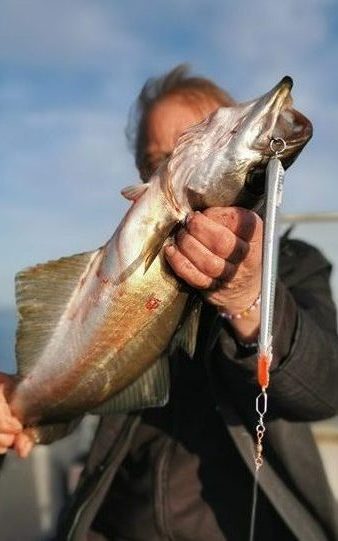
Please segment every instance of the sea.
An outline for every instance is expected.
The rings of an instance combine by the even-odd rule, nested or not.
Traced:
[[[16,310],[13,308],[0,308],[0,371],[3,371],[7,373],[15,373],[15,343],[16,321]]]

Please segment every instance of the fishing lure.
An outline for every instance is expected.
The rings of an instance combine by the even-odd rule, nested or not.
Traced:
[[[256,427],[256,453],[255,457],[256,471],[260,469],[263,463],[263,438],[266,429],[264,419],[268,405],[267,389],[269,385],[270,376],[269,371],[273,355],[272,344],[273,338],[272,331],[278,256],[279,240],[280,207],[282,200],[284,177],[285,171],[279,158],[286,148],[286,142],[281,138],[271,139],[270,146],[273,156],[269,161],[266,173],[266,193],[263,246],[263,266],[261,286],[260,322],[260,330],[258,344],[257,378],[261,391],[256,399],[256,411],[258,415],[258,423]]]
[[[261,283],[260,328],[258,343],[257,378],[261,390],[256,399],[256,411],[258,415],[258,422],[256,426],[256,438],[255,461],[256,471],[253,488],[253,497],[250,524],[249,541],[254,541],[257,509],[259,471],[263,464],[263,440],[266,429],[265,418],[268,408],[268,396],[267,392],[270,376],[269,372],[273,356],[273,336],[272,332],[275,297],[275,292],[279,246],[279,235],[280,207],[282,200],[284,177],[285,171],[279,158],[286,148],[286,142],[281,138],[271,139],[270,148],[273,154],[268,163],[266,171],[266,190],[263,247],[263,266]]]

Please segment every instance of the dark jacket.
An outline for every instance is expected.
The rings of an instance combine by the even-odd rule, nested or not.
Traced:
[[[129,415],[115,415],[102,418],[84,472],[67,513],[62,519],[58,539],[84,540],[91,526],[101,532],[110,527],[109,522],[115,508],[120,514],[119,519],[128,521],[128,500],[122,501],[119,495],[129,490],[128,482],[151,483],[154,466],[150,457],[155,456],[157,469],[172,468],[170,484],[175,487],[175,472],[186,471],[186,486],[196,481],[188,475],[196,454],[207,457],[211,446],[207,442],[219,438],[222,430],[225,459],[224,467],[217,465],[224,459],[219,456],[206,461],[204,478],[202,457],[194,474],[200,478],[201,496],[192,515],[201,517],[206,501],[210,516],[205,524],[211,524],[213,512],[219,529],[214,535],[196,534],[202,526],[195,521],[191,523],[191,539],[225,539],[235,541],[249,538],[242,533],[248,528],[254,467],[253,452],[254,427],[257,423],[255,399],[259,391],[255,381],[256,352],[238,345],[228,323],[216,314],[212,307],[206,306],[201,318],[196,356],[182,376],[184,363],[179,354],[172,361],[173,373],[178,366],[178,376],[173,375],[173,390],[168,408]],[[306,423],[336,415],[338,408],[338,340],[336,332],[336,314],[329,286],[330,265],[316,249],[299,241],[282,240],[278,280],[276,291],[276,307],[274,321],[274,358],[269,389],[267,429],[264,442],[265,463],[259,477],[257,516],[259,539],[297,539],[307,541],[338,540],[337,512],[311,432]],[[155,501],[150,502],[134,529],[147,532],[139,539],[182,539],[171,532],[165,517],[165,490],[159,493],[155,492]],[[196,425],[195,419],[204,417],[206,434],[210,428],[210,437],[193,436]],[[225,511],[232,505],[233,509],[226,521],[221,515],[222,504]],[[215,472],[224,479],[217,493]],[[156,535],[151,533],[151,521],[163,521],[155,525]],[[108,534],[103,538],[121,540],[126,538]],[[142,477],[139,469],[143,467],[147,476]],[[157,512],[155,520],[150,508]],[[181,410],[174,406],[181,401]],[[145,521],[150,512],[149,526]],[[145,455],[149,461],[142,465]],[[197,380],[190,386],[191,377]],[[211,478],[214,482],[208,493]],[[126,508],[126,518],[121,516]],[[180,520],[180,510],[175,519]],[[189,406],[193,414],[189,417]],[[134,477],[129,479],[132,470]]]

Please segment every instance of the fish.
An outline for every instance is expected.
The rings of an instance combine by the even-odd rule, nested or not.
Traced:
[[[273,138],[283,138],[286,144],[281,160],[285,169],[291,164],[312,136],[312,123],[293,107],[291,97],[292,79],[286,76],[268,92],[259,98],[229,107],[221,107],[181,135],[171,155],[157,170],[148,182],[126,187],[121,192],[132,204],[111,238],[98,249],[33,266],[16,274],[16,300],[19,320],[16,341],[17,375],[0,374],[12,412],[40,442],[48,441],[48,427],[61,425],[88,412],[102,414],[164,405],[168,401],[169,385],[168,354],[180,343],[191,356],[195,346],[200,306],[199,296],[176,277],[169,267],[163,254],[163,246],[173,238],[177,229],[191,212],[213,207],[237,205],[252,209],[257,209],[264,195],[264,172],[272,154],[270,143]]]

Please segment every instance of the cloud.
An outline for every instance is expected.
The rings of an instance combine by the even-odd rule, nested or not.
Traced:
[[[224,19],[218,18],[214,21],[217,29],[216,38],[220,46],[224,44],[231,45],[234,56],[244,61],[250,60],[255,66],[263,66],[271,68],[271,62],[283,63],[310,56],[315,48],[321,45],[327,36],[328,23],[325,11],[331,0],[286,0],[282,3],[275,3],[268,0],[261,0],[255,3],[249,2],[238,2],[234,4],[226,3],[224,9],[227,21],[226,30],[224,28]]]
[[[301,105],[309,109],[315,108],[317,104],[322,108],[323,92],[326,98],[332,87],[333,71],[337,57],[337,40],[331,25],[331,11],[335,4],[334,0],[286,0],[282,2],[272,2],[268,0],[260,0],[256,2],[248,2],[244,0],[234,3],[224,2],[221,14],[214,20],[208,34],[220,54],[231,55],[234,67],[236,94],[243,99],[259,94],[287,73],[295,78],[294,96],[301,100]],[[331,100],[337,100],[336,93],[332,91]]]
[[[126,58],[132,53],[134,57],[136,52],[141,56],[144,52],[142,43],[128,31],[123,20],[108,2],[92,2],[88,0],[61,0],[54,2],[43,0],[26,0],[23,4],[22,0],[3,0],[1,7],[0,32],[0,60],[12,64],[47,68],[56,67],[63,70],[67,68],[98,69],[105,65],[105,69],[115,69],[112,60],[120,67],[122,63],[117,64],[117,59]]]
[[[1,290],[0,304],[8,304],[13,297],[13,274],[22,267],[67,254],[96,248],[111,236],[127,205],[119,193],[122,187],[138,181],[130,154],[124,138],[125,114],[93,113],[83,111],[50,111],[21,113],[15,116],[11,115],[0,125],[2,196],[0,202],[1,227],[7,234],[1,236],[1,251],[7,255],[1,266],[1,280],[5,287]]]
[[[3,155],[3,196],[1,201],[2,215],[8,211],[10,201],[16,200],[16,204],[31,208],[33,212],[39,211],[45,207],[50,208],[50,214],[76,213],[76,209],[83,214],[107,211],[110,205],[116,210],[116,190],[137,180],[132,157],[127,149],[124,134],[125,115],[72,111],[59,111],[21,114],[1,126],[0,131]]]

